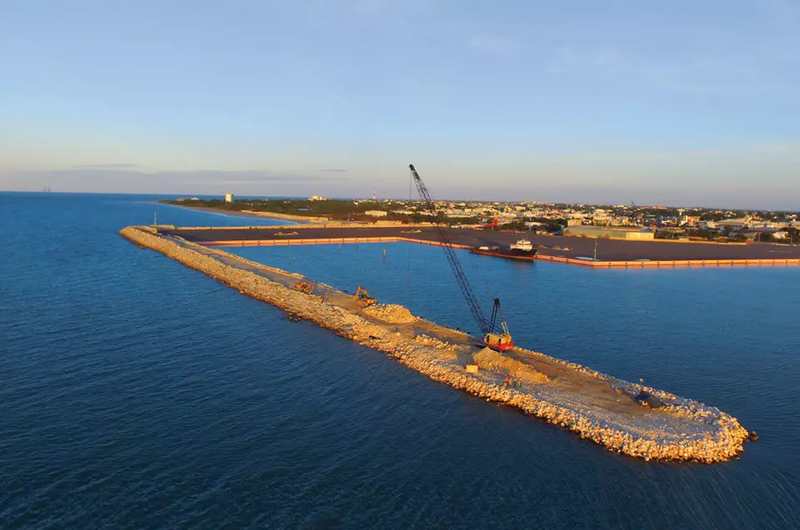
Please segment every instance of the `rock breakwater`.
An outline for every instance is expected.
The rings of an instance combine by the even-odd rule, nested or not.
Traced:
[[[407,366],[429,377],[487,400],[512,406],[576,433],[613,451],[648,460],[680,460],[710,463],[728,460],[741,453],[749,434],[735,418],[713,407],[659,390],[620,380],[585,367],[519,348],[513,351],[513,359],[478,352],[463,334],[420,319],[401,306],[379,304],[365,310],[359,310],[351,296],[341,294],[322,298],[300,292],[290,287],[298,281],[298,275],[246,261],[225,252],[204,248],[177,238],[169,238],[148,227],[127,227],[119,233],[140,246],[154,250],[189,267],[200,271],[254,298],[264,301],[354,341],[383,352]],[[481,368],[478,374],[466,373],[463,359],[477,352]],[[659,399],[659,408],[645,408],[634,399],[643,391]],[[504,385],[504,378],[510,374],[520,379],[519,386]]]

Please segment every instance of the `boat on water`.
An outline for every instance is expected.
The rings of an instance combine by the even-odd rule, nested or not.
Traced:
[[[511,259],[526,260],[530,261],[534,260],[537,252],[529,240],[525,239],[521,239],[510,245],[506,250],[498,246],[486,246],[474,247],[470,249],[471,253],[476,254],[500,257]]]

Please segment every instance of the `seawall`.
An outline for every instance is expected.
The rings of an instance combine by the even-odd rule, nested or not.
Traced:
[[[303,276],[244,260],[220,250],[207,248],[175,237],[166,237],[147,227],[127,227],[119,233],[140,246],[154,250],[189,267],[200,271],[254,298],[264,301],[349,339],[383,352],[410,368],[431,378],[485,399],[515,407],[567,429],[612,451],[646,459],[695,461],[709,463],[729,460],[741,453],[749,434],[734,417],[713,407],[652,388],[620,380],[585,367],[519,348],[513,350],[513,358],[484,351],[477,355],[480,373],[467,373],[464,364],[465,355],[479,350],[470,345],[466,335],[411,316],[405,309],[387,306],[383,313],[357,309],[351,297],[327,286],[318,286],[324,297],[302,293],[292,288]],[[510,387],[503,382],[508,375],[517,380],[519,385]],[[633,396],[649,395],[647,408]],[[403,318],[394,320],[392,314],[400,314]]]
[[[599,250],[592,247],[593,239],[552,236],[525,236],[531,238],[537,251],[536,260],[605,269],[620,268],[633,268],[670,269],[679,267],[696,268],[713,267],[800,266],[800,248],[783,245],[760,244],[756,245],[693,242],[689,243],[652,241],[641,242],[622,240],[604,240]],[[207,246],[264,246],[407,242],[432,245],[440,244],[438,234],[433,228],[420,225],[409,226],[337,226],[330,223],[324,225],[232,227],[165,227],[158,231],[164,235],[173,235]],[[501,246],[513,243],[519,233],[505,232],[490,233],[461,229],[448,229],[449,238],[455,247],[465,249],[485,245]]]
[[[539,253],[535,256],[535,260],[569,264],[595,268],[665,268],[688,267],[721,267],[744,266],[800,266],[800,259],[736,259],[694,260],[626,260],[602,261],[584,260],[559,256],[552,256]],[[245,246],[283,246],[306,245],[387,243],[404,242],[435,246],[442,246],[436,241],[403,237],[382,237],[321,238],[305,239],[236,240],[207,241],[202,243],[205,246],[223,247],[228,246],[234,247]],[[469,245],[452,244],[453,248],[470,249]],[[191,230],[191,228],[182,228],[182,230]]]

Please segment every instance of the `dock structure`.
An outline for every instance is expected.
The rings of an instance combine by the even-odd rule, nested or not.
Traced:
[[[260,264],[182,237],[174,232],[164,233],[153,227],[126,227],[120,234],[143,248],[151,249],[220,281],[244,294],[284,309],[292,321],[307,320],[358,343],[383,352],[406,366],[431,378],[489,401],[516,407],[527,413],[569,430],[612,451],[647,460],[670,460],[712,463],[732,459],[741,454],[747,441],[755,438],[734,417],[714,407],[639,384],[627,382],[582,366],[518,347],[501,354],[478,345],[466,334],[417,317],[401,306],[377,303],[362,308],[351,295],[296,274]],[[295,288],[306,281],[312,288]]]
[[[536,260],[599,268],[655,268],[729,266],[777,266],[800,265],[800,247],[771,244],[746,244],[660,241],[598,240],[588,238],[522,234],[513,232],[483,231],[455,228],[447,228],[448,234],[455,248],[466,249],[479,246],[506,246],[516,241],[522,235],[531,241],[537,250]],[[177,236],[200,245],[217,247],[234,246],[268,246],[407,242],[431,245],[440,245],[433,227],[331,227],[308,225],[303,226],[224,228],[206,227],[189,227],[158,230],[162,234]]]

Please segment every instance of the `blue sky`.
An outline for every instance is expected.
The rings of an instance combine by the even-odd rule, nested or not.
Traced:
[[[437,197],[732,206],[800,209],[800,0],[606,1],[362,0],[191,0],[110,2],[105,0],[0,0],[0,189],[73,191],[254,194],[259,195],[408,196],[408,164],[413,162]]]

